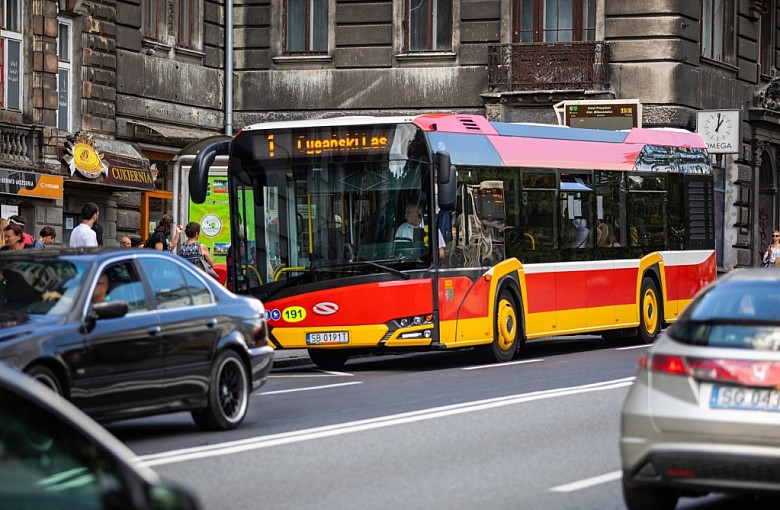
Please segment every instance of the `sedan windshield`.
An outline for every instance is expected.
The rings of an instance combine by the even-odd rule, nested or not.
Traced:
[[[716,286],[693,301],[681,316],[679,321],[669,329],[669,335],[678,342],[715,347],[729,347],[759,350],[780,351],[780,289],[775,281],[751,281]]]
[[[54,258],[38,260],[23,260],[14,259],[0,260],[0,312],[19,312],[35,314],[64,314],[69,311],[79,291],[87,264]]]

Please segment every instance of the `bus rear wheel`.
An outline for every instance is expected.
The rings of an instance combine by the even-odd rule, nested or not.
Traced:
[[[495,329],[494,338],[491,344],[483,347],[483,353],[486,361],[500,363],[507,362],[513,359],[518,349],[518,337],[519,317],[516,304],[512,294],[505,289],[500,292],[496,308],[495,319]]]
[[[338,370],[342,368],[348,360],[350,355],[348,351],[344,350],[316,349],[308,349],[308,353],[309,357],[313,363],[323,370]]]
[[[649,277],[643,278],[639,299],[639,330],[635,340],[649,345],[655,341],[660,331],[662,322],[660,302],[658,289],[653,279]]]

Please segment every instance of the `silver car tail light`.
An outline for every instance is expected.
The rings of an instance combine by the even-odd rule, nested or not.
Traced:
[[[639,357],[639,367],[652,372],[658,372],[670,375],[690,376],[700,381],[705,381],[738,384],[749,386],[780,387],[780,361],[718,359],[712,358],[689,358],[673,355],[653,354],[645,354]]]

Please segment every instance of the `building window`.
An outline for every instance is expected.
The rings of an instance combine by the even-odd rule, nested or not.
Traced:
[[[71,116],[72,70],[72,21],[64,19],[58,19],[59,28],[57,45],[58,65],[57,86],[58,96],[57,125],[58,129],[66,131],[71,131]]]
[[[702,6],[701,25],[702,32],[701,37],[702,56],[719,62],[732,63],[734,59],[734,7],[733,0],[703,0]]]
[[[406,0],[407,4],[406,21],[407,19],[408,50],[412,52],[419,51],[452,51],[452,31],[453,27],[452,0]]]
[[[158,40],[158,0],[142,0],[142,36],[147,39]]]
[[[285,32],[284,36],[286,53],[326,53],[328,48],[328,0],[286,0],[285,5]]]
[[[141,0],[141,7],[142,16],[141,25],[142,36],[147,42],[147,47],[168,49],[179,48],[188,50],[201,51],[202,45],[203,19],[202,21],[203,0]]]
[[[22,63],[22,0],[2,0],[2,27],[0,31],[0,50],[2,58],[0,65],[0,86],[2,90],[0,94],[0,108],[19,111],[21,107],[21,94],[22,86],[21,82],[23,74]]]
[[[193,21],[193,6],[194,0],[179,0],[178,19],[177,46],[181,47],[190,48],[192,43]]]
[[[775,51],[772,36],[774,30],[772,25],[773,15],[776,11],[774,6],[769,0],[757,3],[758,13],[760,16],[759,55],[760,72],[765,75],[771,75],[773,66],[772,57]]]
[[[595,20],[596,0],[514,0],[513,7],[513,42],[554,42],[591,41],[595,40]]]

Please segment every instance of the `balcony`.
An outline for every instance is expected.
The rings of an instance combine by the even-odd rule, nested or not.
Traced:
[[[488,78],[489,92],[573,91],[578,90],[607,90],[609,85],[609,46],[603,42],[569,42],[565,43],[528,43],[494,44],[488,46]]]

